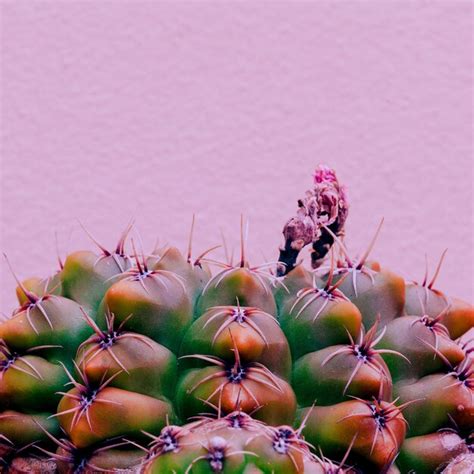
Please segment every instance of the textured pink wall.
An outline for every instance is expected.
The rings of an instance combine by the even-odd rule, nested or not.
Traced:
[[[440,289],[473,300],[473,198],[471,82],[471,2],[302,2],[282,3],[38,2],[2,2],[2,188],[1,245],[21,277],[47,274],[55,269],[54,231],[58,231],[62,253],[89,244],[75,221],[80,218],[104,243],[111,244],[132,214],[148,249],[158,237],[183,246],[192,212],[197,213],[196,248],[219,243],[219,227],[236,243],[240,211],[250,218],[250,244],[255,259],[275,258],[282,224],[294,210],[296,200],[310,182],[312,169],[320,161],[335,167],[350,191],[349,246],[356,251],[367,242],[382,215],[386,221],[374,255],[407,277],[421,278],[425,251],[434,265],[443,248],[450,248],[439,282]],[[7,312],[14,306],[13,280],[2,261],[1,308]]]

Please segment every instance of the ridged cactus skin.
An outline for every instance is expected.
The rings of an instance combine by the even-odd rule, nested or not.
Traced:
[[[127,473],[162,474],[240,473],[245,474],[415,474],[468,472],[474,449],[474,310],[471,304],[449,296],[435,286],[445,252],[430,277],[427,270],[422,282],[408,281],[370,256],[383,227],[381,222],[362,255],[353,259],[346,247],[344,225],[348,216],[348,195],[331,168],[317,167],[312,187],[298,203],[297,214],[285,223],[279,261],[257,265],[248,261],[245,223],[241,217],[239,258],[217,258],[218,244],[193,257],[194,217],[186,252],[174,246],[158,246],[148,254],[137,245],[132,224],[128,225],[111,251],[91,238],[99,251],[81,250],[70,253],[53,276],[17,280],[18,308],[0,324],[0,473],[29,472],[58,474]],[[311,246],[311,266],[298,260],[304,247]]]

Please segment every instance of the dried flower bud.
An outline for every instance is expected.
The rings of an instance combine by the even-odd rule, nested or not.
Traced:
[[[304,198],[298,201],[298,209],[295,216],[289,219],[285,225],[283,231],[285,242],[284,248],[280,249],[280,256],[279,260],[282,264],[277,271],[280,276],[289,272],[295,265],[297,256],[303,247],[311,243],[313,244],[312,259],[313,268],[317,267],[329,250],[333,242],[332,236],[326,231],[325,227],[329,227],[331,231],[337,235],[342,235],[348,212],[348,203],[345,188],[339,184],[335,171],[327,166],[319,165],[316,169],[313,176],[314,180],[313,188],[307,191]]]

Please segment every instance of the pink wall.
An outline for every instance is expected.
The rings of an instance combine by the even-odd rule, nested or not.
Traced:
[[[386,222],[374,253],[382,262],[408,277],[421,278],[425,251],[433,265],[444,247],[450,248],[439,282],[440,289],[473,300],[473,197],[471,83],[471,2],[366,2],[217,3],[104,2],[6,2],[2,2],[2,187],[1,245],[21,277],[47,274],[55,268],[54,231],[58,232],[62,253],[90,245],[75,221],[80,218],[106,245],[112,244],[132,214],[148,249],[158,237],[183,246],[192,212],[197,213],[196,248],[218,244],[220,226],[233,242],[237,242],[239,213],[250,217],[250,246],[257,262],[262,254],[275,259],[282,224],[294,209],[296,200],[310,182],[313,167],[321,161],[335,167],[350,192],[349,245],[355,252],[367,242],[382,215]],[[14,304],[12,279],[4,262],[1,263],[1,310],[10,311]]]

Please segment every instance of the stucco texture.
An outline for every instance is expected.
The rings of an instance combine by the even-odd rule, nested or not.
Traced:
[[[294,211],[297,199],[311,183],[312,170],[319,162],[333,166],[348,189],[351,208],[347,230],[347,244],[355,254],[366,246],[382,216],[386,220],[373,256],[407,278],[422,279],[426,252],[432,273],[443,248],[450,248],[436,286],[449,293],[473,301],[472,35],[472,3],[468,1],[237,2],[41,1],[4,1],[1,5],[2,48],[1,53],[2,144],[1,179],[1,246],[20,277],[47,275],[56,269],[55,231],[61,255],[91,245],[76,221],[80,220],[103,244],[111,247],[132,215],[145,249],[151,249],[156,239],[185,247],[192,212],[196,214],[195,251],[220,243],[221,228],[232,246],[238,242],[240,212],[250,220],[248,248],[253,262],[276,258],[283,224]],[[3,259],[1,263],[1,310],[8,314],[14,307],[14,281]]]

